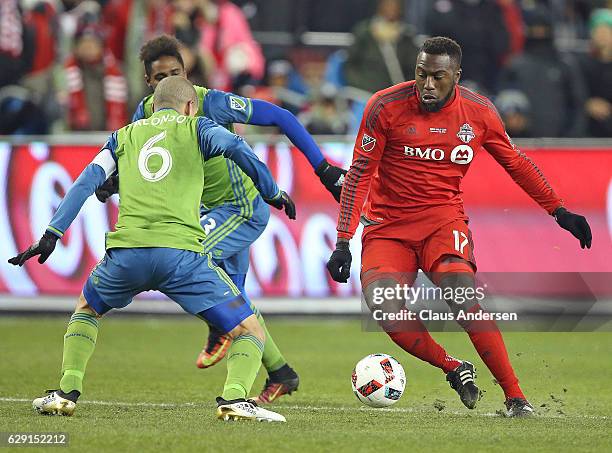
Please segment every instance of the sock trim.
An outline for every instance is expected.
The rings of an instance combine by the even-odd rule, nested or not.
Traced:
[[[234,344],[238,343],[240,341],[248,341],[254,343],[257,348],[263,353],[264,347],[264,345],[259,338],[251,334],[242,334],[244,335],[240,335],[233,340]]]
[[[75,322],[82,322],[87,323],[96,328],[100,327],[98,321],[95,316],[83,313],[76,313],[72,315],[68,324],[69,325]]]

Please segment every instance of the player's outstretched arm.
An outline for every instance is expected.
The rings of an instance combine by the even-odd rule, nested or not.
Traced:
[[[262,100],[252,99],[253,112],[250,121],[251,124],[263,126],[277,126],[304,155],[308,159],[316,174],[322,183],[338,202],[340,201],[340,196],[346,170],[330,164],[326,160],[312,137],[292,113],[271,103]]]
[[[220,124],[241,123],[262,126],[277,126],[289,139],[306,157],[322,183],[339,203],[343,183],[346,170],[329,164],[326,160],[312,137],[292,113],[285,109],[263,100],[245,98],[237,95],[216,90],[210,90],[204,99],[203,110],[208,117]]]
[[[251,178],[265,201],[278,209],[283,209],[290,219],[296,219],[295,205],[287,193],[279,189],[266,165],[258,159],[246,142],[240,137],[228,131],[213,121],[205,117],[199,117],[198,122],[198,136],[200,148],[205,160],[217,156],[222,156],[235,162],[245,174]]]
[[[352,260],[349,243],[356,230],[364,201],[370,189],[371,179],[380,163],[386,143],[386,129],[388,125],[384,110],[379,108],[379,99],[374,95],[367,104],[355,142],[352,164],[347,174],[340,202],[340,211],[338,216],[336,248],[328,261],[327,268],[333,280],[345,284],[349,279]]]
[[[8,260],[10,264],[21,266],[32,257],[39,256],[38,263],[44,263],[55,249],[57,240],[63,236],[80,211],[87,198],[93,194],[97,188],[101,186],[107,178],[108,174],[113,173],[116,169],[116,164],[109,148],[104,148],[83,171],[68,191],[58,208],[41,239],[32,245],[27,250]]]
[[[503,123],[492,106],[489,112],[490,118],[488,123],[491,127],[487,130],[487,136],[483,145],[484,147],[506,171],[521,188],[535,201],[550,214],[553,215],[558,224],[579,240],[582,248],[590,248],[592,240],[590,227],[585,217],[572,213],[563,207],[563,203],[534,162],[514,145],[505,131]]]

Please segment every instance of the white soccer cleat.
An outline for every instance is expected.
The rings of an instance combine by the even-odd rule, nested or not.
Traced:
[[[217,418],[224,421],[251,420],[274,422],[286,422],[286,418],[280,414],[260,407],[255,402],[242,399],[227,401],[219,397],[217,400],[218,405],[217,410]]]
[[[39,413],[45,415],[49,415],[72,416],[76,407],[76,403],[62,397],[57,394],[57,391],[48,391],[46,396],[34,399],[31,406]]]

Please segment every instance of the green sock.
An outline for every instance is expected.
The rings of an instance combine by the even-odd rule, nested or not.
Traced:
[[[287,364],[287,362],[267,329],[264,318],[256,307],[251,304],[252,309],[265,332],[266,338],[263,353],[262,362],[268,373],[275,371]]]
[[[70,319],[64,339],[64,345],[62,369],[62,377],[60,383],[60,388],[62,392],[67,393],[76,390],[82,393],[82,383],[87,363],[94,351],[98,332],[98,321],[95,316],[85,312],[78,312],[73,314]]]
[[[241,398],[246,398],[254,382],[261,363],[264,346],[260,340],[251,334],[243,334],[234,339],[227,353],[227,376],[222,395],[223,400],[231,400]]]

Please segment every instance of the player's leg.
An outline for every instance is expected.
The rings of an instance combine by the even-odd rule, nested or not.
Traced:
[[[386,297],[382,301],[380,296],[385,294],[386,289],[392,290],[398,285],[413,285],[416,276],[417,266],[415,252],[401,241],[384,238],[366,236],[363,241],[362,254],[362,265],[361,280],[365,301],[371,311],[380,310],[384,313],[406,313],[405,301],[403,297],[392,298]],[[387,321],[379,322],[383,329],[397,345],[412,355],[437,367],[446,373],[458,367],[462,362],[447,354],[443,347],[434,341],[424,325],[418,318],[410,319],[406,316],[402,316],[403,320],[399,321]]]
[[[246,399],[249,393],[261,364],[261,360],[265,338],[265,333],[256,316],[251,314],[228,332],[233,340],[228,352],[227,365],[227,375],[222,394],[217,400],[217,418],[225,421],[242,419],[275,422],[286,422],[285,418],[279,414],[259,407],[255,401]],[[210,316],[210,320],[222,330],[227,330],[238,318],[232,318],[231,312],[236,309],[226,310],[222,305],[218,305],[200,314],[204,317]],[[235,307],[239,300],[243,307],[251,307],[239,296],[231,304]],[[219,320],[220,313],[223,319]],[[214,315],[209,311],[215,311]]]
[[[298,388],[299,378],[296,372],[290,367],[269,331],[263,318],[246,294],[244,285],[249,267],[249,246],[263,233],[269,219],[270,213],[268,205],[258,195],[251,205],[251,212],[247,221],[239,221],[234,217],[235,229],[224,234],[211,235],[216,230],[211,226],[227,224],[227,220],[240,213],[239,209],[231,204],[211,210],[202,221],[203,227],[209,229],[205,250],[210,251],[216,264],[223,268],[238,288],[253,310],[264,329],[266,338],[262,362],[269,376],[260,395],[254,399],[259,403],[270,403],[284,395],[290,394]],[[207,343],[197,359],[197,366],[201,368],[209,367],[221,360],[230,344],[230,340],[227,336],[219,335],[217,329],[211,328]]]
[[[36,398],[33,402],[33,406],[39,413],[55,415],[73,415],[77,401],[83,390],[83,381],[88,362],[94,352],[97,340],[99,325],[99,318],[112,308],[120,308],[126,306],[137,292],[134,285],[138,286],[138,279],[146,278],[146,272],[140,272],[140,275],[127,271],[128,267],[120,268],[121,264],[126,264],[123,252],[111,252],[115,255],[113,260],[109,259],[108,255],[95,267],[87,281],[68,324],[64,339],[63,357],[59,389],[50,391],[46,397]],[[140,261],[138,269],[143,270],[142,261]]]
[[[98,333],[98,321],[99,315],[90,308],[82,293],[78,299],[75,310],[70,319],[64,337],[64,344],[61,377],[59,389],[47,391],[47,395],[33,400],[32,405],[37,412],[47,415],[59,415],[70,416],[74,413],[77,401],[82,391],[82,383],[87,363],[94,351]]]
[[[464,221],[455,222],[440,229],[428,239],[424,248],[424,261],[430,277],[435,284],[442,288],[444,294],[466,294],[465,288],[475,288],[475,260],[473,254],[473,244],[470,231]],[[523,411],[532,412],[532,408],[527,402],[523,393],[519,386],[518,381],[513,369],[499,328],[494,320],[482,319],[483,320],[457,321],[466,332],[478,353],[504,391],[507,403],[516,405],[515,400],[525,401]],[[475,297],[462,297],[461,303],[449,298],[447,302],[456,316],[460,311],[472,313],[484,311]],[[470,374],[468,369],[463,375],[455,374],[449,376],[450,386],[457,385]]]
[[[262,363],[268,374],[264,387],[260,394],[254,400],[259,404],[268,404],[273,402],[284,395],[290,394],[298,389],[299,383],[299,376],[289,365],[267,328],[265,321],[259,310],[254,305],[250,300],[244,291],[244,286],[246,274],[231,274],[230,277],[241,292],[243,297],[250,306],[256,316],[264,331],[265,335],[264,349],[262,359]],[[245,251],[248,259],[248,249]]]
[[[257,319],[246,302],[241,296],[234,293],[230,300],[216,305],[197,314],[201,318],[207,320],[229,335],[233,340],[228,352],[227,365],[227,375],[221,396],[223,400],[230,401],[240,399],[246,399],[261,365],[261,360],[265,339],[265,334]]]
[[[270,214],[268,205],[258,196],[247,207],[230,204],[225,204],[208,211],[202,215],[201,224],[206,234],[206,238],[203,243],[205,253],[210,253],[216,264],[223,268],[229,275],[236,276],[236,284],[241,280],[242,274],[246,275],[249,265],[249,258],[248,247],[259,237],[266,227]],[[200,368],[207,368],[216,364],[224,357],[231,343],[231,338],[221,332],[213,326],[209,326],[209,334],[206,342],[196,361],[196,365]]]
[[[206,238],[203,243],[205,253],[212,253],[216,256],[215,262],[222,267],[221,260],[230,256],[228,248],[216,247],[223,240],[236,228],[249,221],[241,213],[240,208],[231,204],[225,204],[204,213],[201,218],[200,221],[206,235]],[[209,327],[209,332],[204,346],[196,360],[196,367],[204,369],[214,365],[224,358],[231,344],[231,337],[217,328],[213,325],[207,323]]]
[[[205,243],[205,250],[210,251],[216,264],[223,268],[240,291],[253,310],[264,329],[266,336],[262,361],[269,376],[260,395],[254,399],[259,403],[270,403],[283,396],[297,390],[299,383],[299,378],[296,372],[290,367],[269,331],[263,318],[248,297],[245,290],[245,281],[249,266],[249,247],[264,231],[269,219],[270,213],[268,205],[258,196],[253,201],[248,220],[244,222],[239,222],[234,230],[226,234],[211,236],[211,226],[226,223],[231,216],[240,213],[237,207],[232,205],[220,207],[209,212],[202,221],[203,228],[208,227],[210,240]],[[207,344],[198,357],[197,362],[198,367],[204,368],[214,365],[224,356],[224,348],[228,348],[230,341],[228,337],[217,335],[218,330],[211,328]]]
[[[159,249],[158,266],[155,278],[159,283],[159,289],[176,302],[186,311],[199,317],[231,337],[232,341],[227,353],[227,376],[222,395],[217,400],[219,408],[218,415],[222,419],[231,418],[259,419],[270,421],[284,421],[284,417],[258,407],[253,403],[246,400],[261,364],[265,339],[265,332],[248,304],[242,297],[238,289],[222,269],[214,265],[210,255],[171,249]]]

